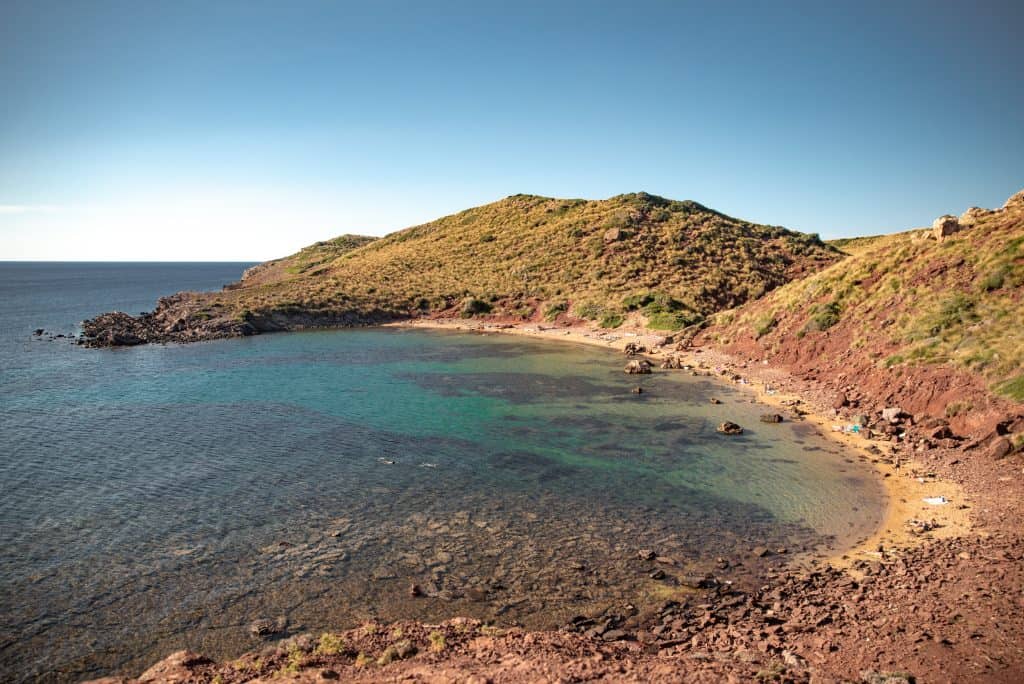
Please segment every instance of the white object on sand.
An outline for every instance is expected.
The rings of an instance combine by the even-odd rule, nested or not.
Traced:
[[[926,497],[922,500],[926,503],[933,505],[943,505],[949,503],[949,500],[942,496],[938,496],[936,497]]]

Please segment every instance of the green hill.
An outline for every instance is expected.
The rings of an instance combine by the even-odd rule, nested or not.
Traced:
[[[561,313],[615,327],[629,311],[641,311],[653,327],[673,330],[717,311],[743,303],[837,260],[842,255],[813,236],[735,219],[691,201],[673,201],[639,192],[598,201],[570,200],[518,195],[375,239],[346,236],[311,246],[294,255],[259,266],[231,290],[205,298],[196,313],[205,316],[244,315],[248,320],[286,323],[289,316],[329,323],[345,313],[371,318],[443,315],[506,317],[521,319]]]

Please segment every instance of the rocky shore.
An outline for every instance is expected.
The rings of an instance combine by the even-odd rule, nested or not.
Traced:
[[[1024,463],[1015,447],[1024,431],[1024,417],[1010,413],[986,428],[960,435],[945,418],[912,414],[893,404],[900,396],[877,397],[848,384],[838,395],[834,386],[788,375],[785,370],[726,355],[714,349],[676,349],[668,340],[654,336],[600,334],[590,330],[476,325],[476,331],[537,335],[625,349],[631,343],[630,355],[645,354],[650,366],[715,375],[755,391],[788,419],[815,419],[842,429],[836,437],[861,449],[879,468],[894,498],[886,527],[870,543],[830,561],[795,567],[783,549],[751,548],[749,558],[721,558],[717,572],[688,577],[656,548],[638,549],[633,563],[637,572],[674,581],[682,590],[657,605],[641,609],[628,603],[568,620],[559,631],[500,629],[465,617],[435,625],[411,622],[365,625],[337,633],[293,635],[228,663],[216,663],[190,652],[175,653],[137,678],[107,678],[104,682],[159,681],[261,681],[285,677],[295,681],[674,681],[860,681],[864,682],[961,681],[1015,682],[1024,680],[1024,548],[1019,522],[1024,506]],[[736,583],[735,566],[747,564],[757,572]],[[948,481],[949,500],[929,485]]]
[[[507,682],[604,680],[613,681],[857,681],[871,683],[958,681],[1017,682],[1023,674],[1020,645],[1020,589],[1024,576],[1020,534],[997,533],[984,537],[936,541],[845,570],[829,568],[808,572],[783,571],[766,575],[761,587],[747,592],[719,583],[709,575],[687,600],[668,600],[656,610],[642,614],[629,604],[592,616],[580,616],[555,633],[493,628],[461,617],[436,625],[418,623],[368,624],[342,632],[295,636],[221,665],[187,651],[174,654],[136,678],[105,678],[103,684],[168,681],[239,682],[285,678],[292,681],[452,681]]]
[[[145,344],[187,343],[249,336],[262,333],[329,328],[346,328],[377,325],[395,320],[395,315],[382,311],[278,311],[256,314],[246,311],[236,314],[221,311],[209,306],[207,294],[182,292],[159,299],[155,310],[132,315],[122,312],[108,312],[82,322],[82,333],[78,340],[79,345],[97,348],[135,346]]]

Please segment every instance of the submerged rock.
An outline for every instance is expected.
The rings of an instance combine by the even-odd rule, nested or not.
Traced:
[[[635,359],[628,362],[623,371],[627,374],[651,374],[651,363],[642,359]]]
[[[743,428],[737,424],[726,420],[717,427],[717,432],[729,435],[738,435],[743,433]]]
[[[760,417],[760,421],[764,423],[779,423],[783,422],[783,418],[780,414],[770,413],[768,414],[762,414]]]

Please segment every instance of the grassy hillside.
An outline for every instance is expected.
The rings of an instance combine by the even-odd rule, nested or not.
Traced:
[[[570,200],[518,195],[376,239],[347,236],[313,245],[294,255],[256,267],[233,289],[203,298],[200,315],[262,317],[302,313],[330,319],[344,312],[376,312],[399,316],[426,314],[526,318],[566,314],[615,328],[630,311],[640,311],[650,327],[667,330],[682,327],[723,308],[735,306],[836,261],[842,255],[813,236],[735,219],[690,201],[676,201],[637,192],[600,201]]]
[[[1024,402],[1024,196],[1018,193],[1000,211],[971,211],[968,227],[941,240],[921,230],[839,244],[851,256],[807,278],[787,284],[755,303],[716,315],[710,338],[724,345],[755,345],[770,354],[807,355],[814,352],[817,364],[856,367],[858,358],[866,358],[878,368],[899,368],[921,364],[949,364],[982,376],[997,393]],[[837,342],[826,345],[825,337]]]

